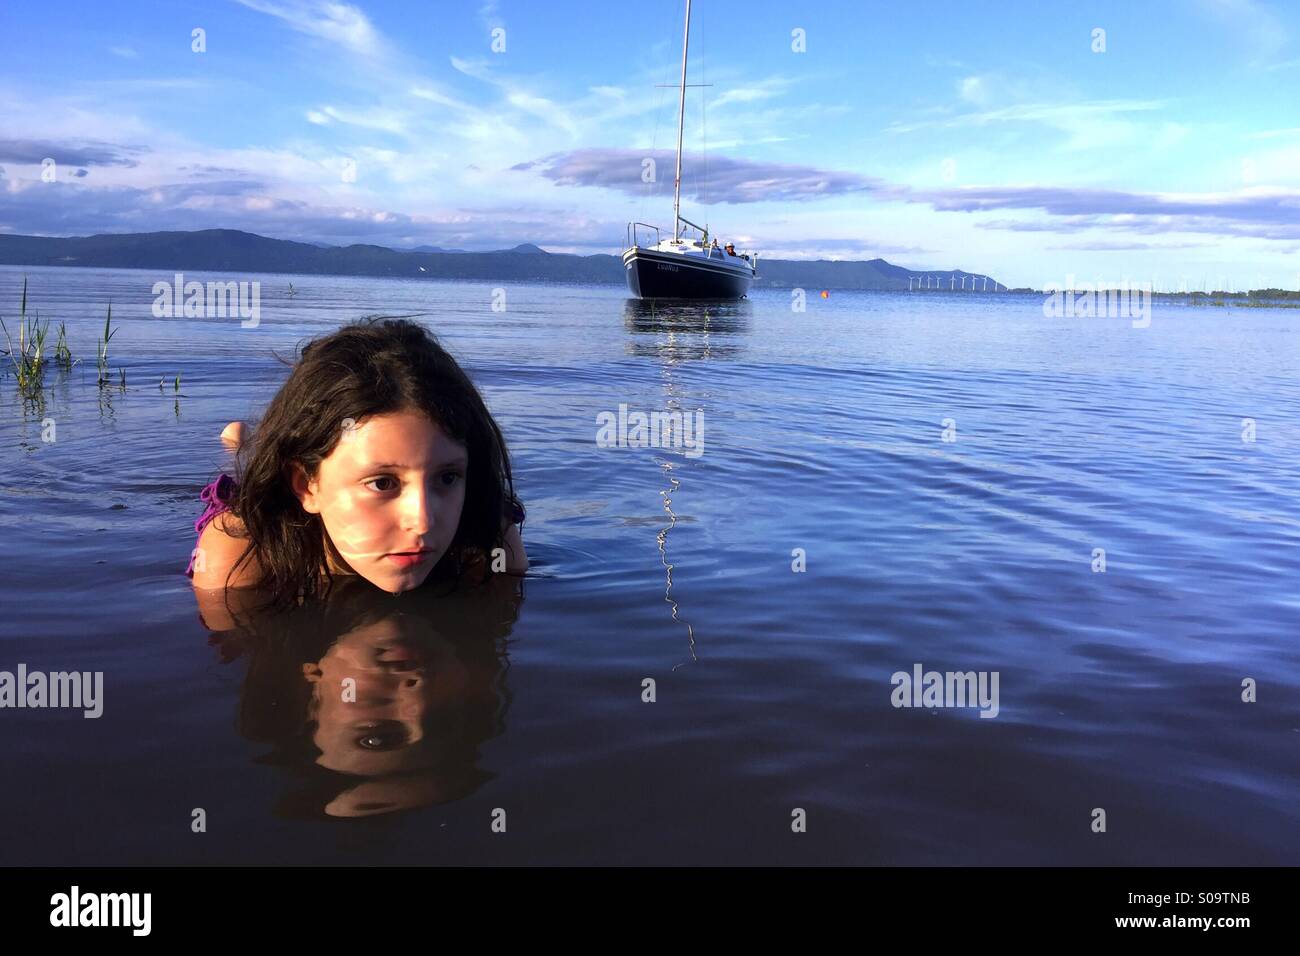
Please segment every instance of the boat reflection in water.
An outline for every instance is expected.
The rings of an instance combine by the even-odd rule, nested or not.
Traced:
[[[441,596],[414,591],[393,597],[360,580],[337,584],[328,600],[281,615],[237,616],[237,626],[212,637],[226,663],[243,657],[248,663],[239,703],[238,732],[272,748],[256,762],[284,767],[299,779],[277,804],[276,815],[294,818],[363,817],[453,801],[471,794],[494,775],[478,768],[480,744],[502,733],[510,698],[504,683],[507,640],[522,603],[522,582],[499,574],[484,585],[466,592]]]
[[[733,358],[741,353],[750,329],[753,307],[749,300],[725,300],[707,301],[626,299],[624,306],[624,326],[628,334],[628,354],[662,359],[668,362]]]

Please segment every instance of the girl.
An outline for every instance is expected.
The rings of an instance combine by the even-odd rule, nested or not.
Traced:
[[[508,453],[501,432],[466,373],[423,327],[409,320],[368,318],[309,343],[249,441],[239,444],[237,481],[223,474],[200,495],[210,506],[195,526],[200,536],[188,569],[196,589],[258,588],[276,605],[287,606],[327,592],[335,576],[359,576],[384,591],[397,594],[431,581],[449,583],[482,578],[488,569],[521,575],[528,567],[519,529],[525,514],[514,492]]]

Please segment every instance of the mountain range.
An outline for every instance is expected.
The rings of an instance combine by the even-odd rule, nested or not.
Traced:
[[[213,229],[200,231],[109,234],[80,237],[42,237],[0,233],[0,264],[223,272],[412,277],[460,280],[548,281],[623,284],[624,272],[619,256],[603,254],[585,256],[551,253],[529,243],[497,251],[471,252],[424,246],[403,250],[365,244],[333,246],[270,238],[237,230]],[[927,277],[933,288],[951,288],[967,279],[1005,289],[990,277],[957,270],[909,270],[878,258],[864,261],[760,259],[756,288],[792,288],[856,290],[905,290]]]

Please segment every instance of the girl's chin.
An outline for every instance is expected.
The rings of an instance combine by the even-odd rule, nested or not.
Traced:
[[[385,592],[395,594],[411,590],[420,586],[427,578],[433,567],[428,566],[414,568],[407,572],[364,575],[368,581]]]

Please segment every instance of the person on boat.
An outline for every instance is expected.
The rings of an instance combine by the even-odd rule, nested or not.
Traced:
[[[730,242],[726,244],[725,249],[727,254],[733,257],[737,255],[735,251],[734,244]]]

